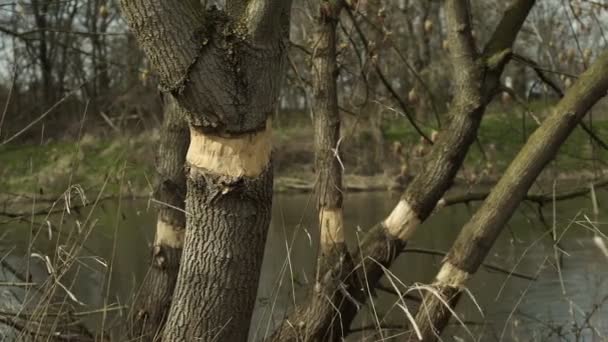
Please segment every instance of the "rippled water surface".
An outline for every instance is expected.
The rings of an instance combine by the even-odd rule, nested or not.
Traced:
[[[483,340],[573,340],[579,332],[582,340],[591,340],[592,329],[576,329],[586,323],[596,329],[596,335],[608,337],[608,260],[596,243],[601,232],[608,233],[608,208],[602,208],[608,201],[608,193],[599,191],[600,217],[591,215],[591,201],[586,198],[557,203],[554,217],[551,203],[543,209],[545,220],[550,228],[555,221],[555,231],[560,243],[556,250],[551,233],[538,218],[536,205],[523,204],[502,234],[487,259],[488,263],[519,273],[539,277],[536,282],[482,268],[469,284],[469,295],[465,296],[457,309],[460,319],[468,323],[470,333]],[[97,220],[83,252],[85,256],[101,256],[100,260],[84,259],[72,291],[84,303],[83,310],[91,310],[104,305],[104,298],[109,294],[107,302],[127,303],[147,270],[148,246],[152,238],[155,219],[154,211],[145,200],[108,201],[94,209],[90,220]],[[284,316],[286,311],[305,294],[306,284],[313,279],[317,235],[315,226],[314,201],[310,194],[279,194],[274,197],[273,217],[258,294],[258,302],[251,333],[257,340],[267,335],[277,320]],[[355,247],[359,236],[388,213],[398,200],[396,195],[378,192],[347,194],[345,202],[346,223],[350,246]],[[457,206],[440,209],[419,230],[408,248],[447,251],[460,229],[477,207]],[[390,271],[405,284],[430,282],[436,273],[441,257],[409,251],[400,257]],[[354,327],[373,326],[380,319],[383,325],[400,325],[406,322],[404,313],[395,305],[396,297],[379,291],[372,305],[368,305]],[[14,225],[6,229],[1,242],[4,249],[16,246],[12,254],[23,255],[30,230],[28,225]],[[472,339],[468,332],[455,324],[444,335],[446,340]],[[48,240],[48,234],[40,234],[35,252],[46,253],[55,245]],[[64,218],[64,229],[75,225],[74,218],[84,222],[88,213],[84,212]],[[111,271],[111,287],[107,289],[105,268],[100,264],[105,261]],[[359,340],[366,336],[373,340],[368,333],[352,334],[353,340]],[[399,329],[384,332],[384,338],[399,334]],[[33,261],[33,271],[43,273],[42,266]],[[88,319],[92,325],[102,318],[93,316]],[[561,263],[556,263],[556,255],[561,256]],[[385,278],[382,284],[391,285]],[[56,217],[52,224],[59,225]],[[476,304],[484,310],[481,314]]]

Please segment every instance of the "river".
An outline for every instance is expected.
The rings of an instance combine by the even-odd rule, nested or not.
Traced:
[[[554,211],[550,203],[543,210],[546,222],[555,226],[561,252],[556,252],[551,234],[538,218],[536,207],[523,203],[497,241],[486,261],[510,271],[538,277],[535,282],[484,268],[475,275],[457,309],[460,319],[467,322],[471,334],[481,341],[540,340],[544,341],[575,340],[577,333],[582,340],[590,340],[594,336],[608,337],[608,304],[604,305],[608,297],[608,260],[594,238],[608,232],[608,212],[600,206],[608,202],[608,193],[599,191],[600,216],[593,218],[591,201],[586,197],[557,203]],[[76,304],[80,311],[93,310],[111,303],[125,304],[131,300],[137,286],[145,275],[156,215],[149,200],[126,200],[103,202],[93,209],[66,215],[62,221],[56,217],[49,221],[56,227],[63,223],[62,231],[92,227],[80,264],[76,264],[70,274],[77,277],[71,291],[84,305]],[[317,237],[313,197],[309,194],[276,194],[274,198],[273,219],[267,243],[256,308],[251,331],[252,340],[259,340],[271,332],[273,326],[293,304],[303,298],[306,286],[314,277],[314,263]],[[394,276],[407,285],[429,282],[435,275],[442,257],[414,251],[418,249],[447,251],[462,226],[474,211],[476,206],[455,205],[441,209],[422,225],[409,246],[410,250],[401,256],[391,269]],[[397,195],[381,192],[347,194],[345,201],[345,215],[349,245],[355,247],[359,236],[388,213],[398,200]],[[404,313],[395,303],[397,297],[379,291],[372,304],[365,307],[353,328],[372,326],[381,319],[385,325],[399,325],[406,322]],[[0,245],[5,251],[17,246],[10,255],[24,255],[30,236],[30,225],[0,226],[3,231]],[[43,255],[56,248],[57,233],[49,235],[47,226],[42,226],[32,251]],[[455,323],[444,334],[444,340],[472,340],[471,335]],[[367,330],[351,335],[352,340],[375,340],[381,338]],[[34,275],[45,273],[42,264],[34,259],[32,266]],[[87,320],[90,325],[99,324],[103,315],[91,315]],[[399,336],[400,330],[386,330],[382,337]],[[113,313],[108,320],[124,321],[124,317]],[[556,254],[561,256],[561,264],[556,263]],[[587,321],[589,327],[576,329]],[[391,285],[385,278],[382,284]],[[110,274],[110,287],[106,286]]]

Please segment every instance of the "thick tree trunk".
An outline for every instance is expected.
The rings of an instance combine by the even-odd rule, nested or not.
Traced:
[[[423,78],[427,72],[428,68],[432,61],[431,44],[432,32],[434,28],[438,23],[434,21],[437,17],[440,9],[439,2],[431,1],[420,3],[422,14],[417,24],[415,34],[415,46],[413,50],[417,52],[417,57],[414,61],[414,65],[418,74]],[[417,121],[424,123],[428,122],[430,109],[429,98],[424,84],[424,80],[416,77],[413,88],[417,96],[417,103],[412,104],[415,106]]]
[[[164,337],[165,341],[223,340],[228,341],[246,341],[251,315],[254,307],[267,230],[271,215],[272,183],[272,171],[269,163],[270,143],[265,131],[250,139],[268,147],[261,147],[257,144],[245,147],[244,153],[260,154],[259,150],[266,152],[266,159],[255,172],[244,177],[238,173],[219,172],[196,166],[193,155],[198,133],[193,131],[193,140],[188,155],[189,170],[187,178],[188,192],[186,199],[187,221],[186,241],[172,308]],[[228,156],[222,155],[218,162],[228,162]],[[249,144],[249,138],[237,141]]]
[[[156,163],[159,180],[155,194],[155,198],[159,203],[155,240],[152,249],[152,257],[150,269],[139,292],[130,315],[130,336],[133,341],[147,341],[160,340],[161,333],[169,310],[177,277],[184,238],[186,219],[184,210],[186,189],[185,166],[186,153],[189,143],[189,132],[184,112],[175,101],[171,95],[166,95],[164,106],[164,117]]]
[[[518,0],[507,10],[481,55],[477,52],[471,32],[469,11],[465,0],[446,0],[446,14],[448,18],[448,37],[450,48],[450,56],[453,61],[454,99],[450,107],[450,123],[440,134],[422,170],[414,179],[395,208],[387,218],[373,227],[364,237],[358,252],[352,259],[358,263],[353,272],[333,289],[334,292],[343,291],[343,283],[350,291],[348,296],[363,304],[368,298],[368,289],[373,289],[384,274],[384,268],[389,268],[421,223],[428,218],[443,195],[451,187],[454,177],[461,166],[468,149],[474,140],[486,105],[495,95],[504,66],[509,58],[510,50],[524,21],[535,2],[534,0]],[[361,305],[343,305],[338,315],[342,329],[347,333]],[[324,326],[315,321],[288,322],[302,328],[309,325]],[[334,269],[344,266],[339,262],[334,265]],[[360,284],[363,279],[368,283]],[[359,286],[348,286],[355,283]]]
[[[319,1],[319,16],[316,20],[316,30],[313,42],[313,56],[312,63],[314,131],[315,149],[316,188],[320,234],[320,240],[317,261],[317,272],[314,286],[310,290],[310,300],[308,305],[299,306],[277,331],[272,340],[279,341],[332,341],[346,335],[336,309],[350,304],[341,292],[336,290],[353,266],[344,240],[342,170],[338,147],[340,136],[340,121],[337,95],[336,28],[343,3],[339,1]]]
[[[182,260],[170,311],[162,341],[246,341],[254,305],[271,209],[272,185],[270,116],[276,110],[283,71],[290,14],[291,2],[274,0],[227,1],[227,11],[215,8],[204,10],[198,0],[122,0],[122,6],[131,27],[160,78],[161,89],[174,95],[179,105],[187,110],[191,137],[186,159],[187,164],[186,229]]]
[[[561,101],[557,104],[552,113],[534,133],[510,165],[503,176],[479,209],[464,227],[447,256],[433,284],[440,296],[454,307],[458,301],[460,290],[478,269],[503,228],[527,193],[532,184],[543,169],[555,156],[559,148],[591,107],[608,93],[608,52],[605,52],[579,79]],[[435,341],[448,323],[451,313],[436,294],[427,293],[416,317],[416,321],[424,341]],[[414,334],[409,340],[419,340]]]

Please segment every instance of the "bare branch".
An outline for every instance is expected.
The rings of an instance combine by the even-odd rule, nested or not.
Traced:
[[[506,10],[502,18],[484,49],[484,55],[491,56],[497,54],[504,50],[511,49],[522,26],[536,1],[534,0],[518,0],[513,2]]]

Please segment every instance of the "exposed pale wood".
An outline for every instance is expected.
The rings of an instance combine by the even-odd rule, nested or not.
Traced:
[[[161,245],[168,246],[174,248],[182,248],[183,246],[184,234],[185,226],[179,227],[175,226],[162,220],[158,220],[157,222],[155,239],[154,242],[155,245]]]
[[[409,205],[405,199],[401,199],[397,205],[390,214],[384,221],[383,224],[387,231],[396,238],[403,240],[409,239],[416,229],[420,222],[416,214]]]
[[[268,167],[270,160],[272,147],[271,132],[271,124],[268,122],[265,129],[254,133],[250,133],[233,137],[222,137],[204,133],[194,128],[190,128],[190,145],[188,150],[186,159],[190,166],[202,169],[206,172],[234,177],[246,176],[247,177],[255,177],[259,175]]]
[[[320,239],[321,248],[330,249],[332,245],[340,244],[344,244],[344,226],[343,211],[341,208],[331,209],[321,208],[319,211],[319,219],[321,236]]]

